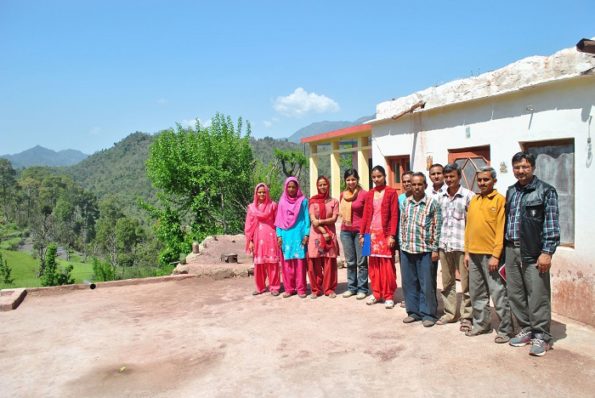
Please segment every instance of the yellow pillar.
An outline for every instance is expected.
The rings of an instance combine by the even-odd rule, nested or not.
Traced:
[[[318,165],[317,144],[313,143],[310,143],[309,170],[309,178],[310,196],[317,194],[316,182],[318,175]]]
[[[358,165],[358,173],[360,177],[360,184],[364,189],[368,190],[369,185],[370,181],[370,173],[368,159],[368,150],[361,149],[368,146],[368,137],[360,137],[358,140],[357,163]]]
[[[341,182],[340,169],[340,162],[339,143],[338,141],[333,141],[332,144],[331,163],[330,161],[331,169],[331,196],[338,199],[340,196],[340,186]]]

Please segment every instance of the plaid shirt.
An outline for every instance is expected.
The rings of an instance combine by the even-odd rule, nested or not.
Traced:
[[[558,199],[557,195],[554,190],[549,192],[544,199],[544,219],[542,237],[542,252],[550,254],[554,253],[559,243],[560,229],[559,222]],[[522,198],[526,190],[517,183],[514,185],[515,190],[510,199],[510,205],[507,216],[506,231],[505,239],[508,241],[520,241],[521,207]]]
[[[447,190],[438,196],[441,207],[443,220],[440,238],[439,247],[446,252],[457,251],[464,251],[465,244],[465,231],[467,212],[471,200],[475,194],[471,191],[461,186],[452,198],[451,198]]]
[[[438,250],[438,243],[440,239],[440,231],[442,222],[440,206],[439,202],[434,198],[426,195],[418,202],[414,201],[413,196],[407,197],[400,219],[400,229],[399,233],[400,239],[401,249],[406,252],[414,254],[419,253],[426,253]]]

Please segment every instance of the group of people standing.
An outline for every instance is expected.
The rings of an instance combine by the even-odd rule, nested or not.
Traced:
[[[456,163],[430,166],[429,173],[431,184],[429,188],[424,173],[408,171],[401,176],[404,192],[400,195],[387,185],[385,169],[381,166],[373,167],[371,174],[374,188],[366,192],[360,185],[357,170],[348,168],[344,175],[345,189],[338,200],[330,197],[330,184],[326,176],[317,179],[317,193],[308,200],[303,194],[296,178],[288,177],[278,204],[271,200],[268,187],[263,183],[256,185],[253,202],[248,207],[245,230],[247,251],[254,256],[255,295],[268,291],[275,296],[280,295],[280,263],[284,289],[283,297],[307,297],[306,274],[310,283],[310,298],[315,299],[322,295],[336,298],[339,244],[335,225],[339,215],[342,219],[340,235],[347,271],[347,289],[342,296],[346,298],[353,296],[369,305],[381,303],[388,309],[395,307],[396,263],[400,263],[401,278],[407,315],[402,321],[408,325],[420,321],[426,327],[460,322],[459,329],[470,337],[491,332],[490,295],[500,321],[495,342],[519,347],[531,343],[530,355],[541,356],[550,348],[551,297],[549,271],[552,256],[559,244],[560,233],[556,189],[534,176],[535,158],[530,153],[520,152],[512,157],[512,167],[517,183],[509,187],[505,198],[494,189],[497,175],[492,167],[484,167],[477,171],[475,178],[480,192],[476,195],[461,185],[462,171]],[[443,315],[438,317],[437,284],[438,260],[441,264]],[[457,271],[460,279],[462,299],[458,309],[456,287]],[[514,337],[511,313],[515,315],[521,330]]]

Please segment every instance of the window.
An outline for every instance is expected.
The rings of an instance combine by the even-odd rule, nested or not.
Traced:
[[[386,158],[386,162],[389,167],[388,174],[388,178],[387,185],[392,187],[396,189],[399,194],[404,192],[401,179],[403,173],[410,170],[409,156],[399,156],[395,157],[390,157]]]
[[[462,172],[461,185],[462,186],[476,193],[480,192],[477,183],[477,178],[476,174],[479,169],[490,164],[490,151],[489,146],[483,147],[457,149],[449,150],[449,154],[448,159],[449,163],[455,163],[460,167]]]
[[[561,245],[574,246],[575,235],[574,230],[575,209],[574,192],[574,139],[569,140],[564,140],[533,142],[521,144],[524,150],[533,154],[536,158],[536,165],[534,174],[539,178],[555,187],[558,193],[561,236]]]

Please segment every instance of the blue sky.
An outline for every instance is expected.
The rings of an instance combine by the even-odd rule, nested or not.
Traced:
[[[352,120],[374,113],[377,103],[451,80],[493,70],[529,55],[547,55],[574,45],[582,38],[595,36],[591,1],[439,1],[412,2],[386,1],[208,1],[50,1],[0,0],[0,154],[16,153],[38,144],[56,150],[71,148],[90,153],[109,147],[136,130],[150,133],[198,118],[205,123],[216,111],[251,121],[254,136],[286,137],[311,122],[326,120]]]

